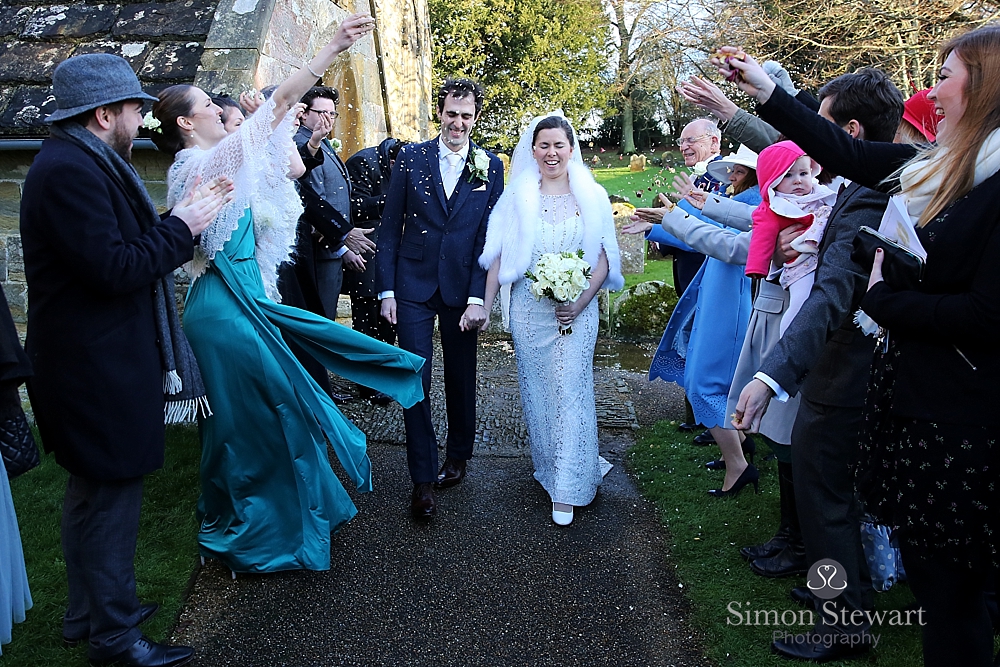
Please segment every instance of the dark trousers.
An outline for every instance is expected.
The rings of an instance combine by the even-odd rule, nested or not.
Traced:
[[[464,332],[459,329],[459,320],[467,307],[448,307],[437,291],[429,301],[421,303],[397,299],[397,328],[400,347],[426,359],[422,372],[424,399],[413,407],[404,410],[409,472],[414,485],[436,481],[438,469],[437,442],[431,416],[430,395],[434,320],[436,315],[442,344],[448,432],[446,444],[448,457],[466,461],[472,458],[475,433],[477,331]]]
[[[103,660],[123,651],[140,639],[141,633],[138,628],[140,603],[136,595],[134,565],[143,487],[142,477],[118,481],[98,481],[71,475],[68,480],[64,503],[61,528],[62,547],[66,564],[69,600],[63,623],[64,637],[90,636],[90,658]]]
[[[982,570],[962,569],[954,565],[917,557],[903,542],[901,546],[901,554],[908,581],[918,604],[924,611],[925,624],[922,628],[924,666],[929,667],[949,667],[960,664],[964,667],[991,667],[993,663],[993,628],[986,604],[986,594],[989,578]]]
[[[337,315],[337,306],[343,282],[343,268],[341,259],[323,258],[327,253],[321,251],[320,255],[316,257],[314,265],[317,289],[325,315],[328,319],[335,320]]]
[[[825,558],[836,560],[844,567],[848,587],[834,600],[838,606],[856,610],[872,606],[874,594],[860,536],[862,506],[855,490],[853,467],[856,463],[863,409],[830,406],[814,402],[803,395],[791,435],[794,492],[802,535],[809,565]]]

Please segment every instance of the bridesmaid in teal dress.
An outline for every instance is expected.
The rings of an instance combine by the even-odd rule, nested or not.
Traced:
[[[327,450],[328,441],[347,475],[362,493],[371,489],[371,471],[364,434],[348,421],[292,355],[286,341],[294,341],[337,374],[391,396],[407,408],[422,399],[421,358],[305,311],[277,304],[276,267],[288,258],[301,205],[287,174],[292,150],[292,107],[316,79],[302,70],[292,75],[234,134],[227,137],[219,109],[204,91],[192,86],[175,86],[162,91],[152,113],[162,123],[154,137],[161,149],[176,153],[168,178],[168,207],[194,184],[222,174],[234,179],[234,199],[202,235],[192,263],[185,267],[193,278],[184,313],[184,327],[200,366],[212,414],[199,419],[202,445],[199,543],[202,555],[219,558],[234,572],[269,572],[299,569],[324,570],[330,567],[331,535],[357,511],[332,469]],[[359,14],[346,19],[331,42],[306,66],[314,71],[324,71],[336,56],[371,29],[371,17]]]

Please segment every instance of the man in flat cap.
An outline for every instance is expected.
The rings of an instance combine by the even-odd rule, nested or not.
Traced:
[[[176,317],[171,272],[193,256],[194,238],[214,219],[226,187],[205,188],[190,196],[162,220],[130,162],[132,143],[142,122],[142,102],[148,99],[127,61],[110,53],[72,57],[59,65],[52,76],[57,109],[47,120],[54,125],[27,174],[23,190],[20,225],[29,298],[27,351],[36,373],[27,387],[45,447],[70,474],[63,507],[62,542],[69,587],[69,603],[62,625],[66,645],[88,642],[91,665],[176,666],[192,661],[193,649],[153,643],[136,627],[155,613],[157,604],[141,605],[136,595],[134,565],[144,475],[163,466],[165,409],[182,401],[197,401],[204,392]]]

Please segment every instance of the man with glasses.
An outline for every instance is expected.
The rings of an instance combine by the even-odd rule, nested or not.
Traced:
[[[307,107],[301,119],[301,125],[294,138],[304,158],[318,159],[322,162],[300,180],[301,187],[309,187],[330,206],[334,225],[344,232],[340,238],[330,238],[313,230],[312,242],[313,260],[316,282],[325,317],[335,319],[343,280],[343,269],[363,271],[366,263],[363,254],[374,252],[374,244],[365,236],[370,230],[354,229],[351,219],[351,182],[345,165],[336,152],[328,138],[338,114],[339,92],[335,89],[323,86],[315,86],[308,91],[301,101]]]

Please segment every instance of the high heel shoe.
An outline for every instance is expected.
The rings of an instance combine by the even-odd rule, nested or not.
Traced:
[[[748,485],[752,483],[755,489],[755,493],[759,493],[759,471],[753,464],[749,464],[748,466],[729,490],[715,489],[709,490],[708,494],[714,497],[735,497]]]
[[[753,464],[757,448],[755,440],[750,435],[746,435],[742,445],[743,452],[745,457],[749,463]]]
[[[724,459],[719,459],[717,460],[713,460],[706,463],[705,466],[707,469],[717,471],[724,471],[726,468],[726,463]]]

